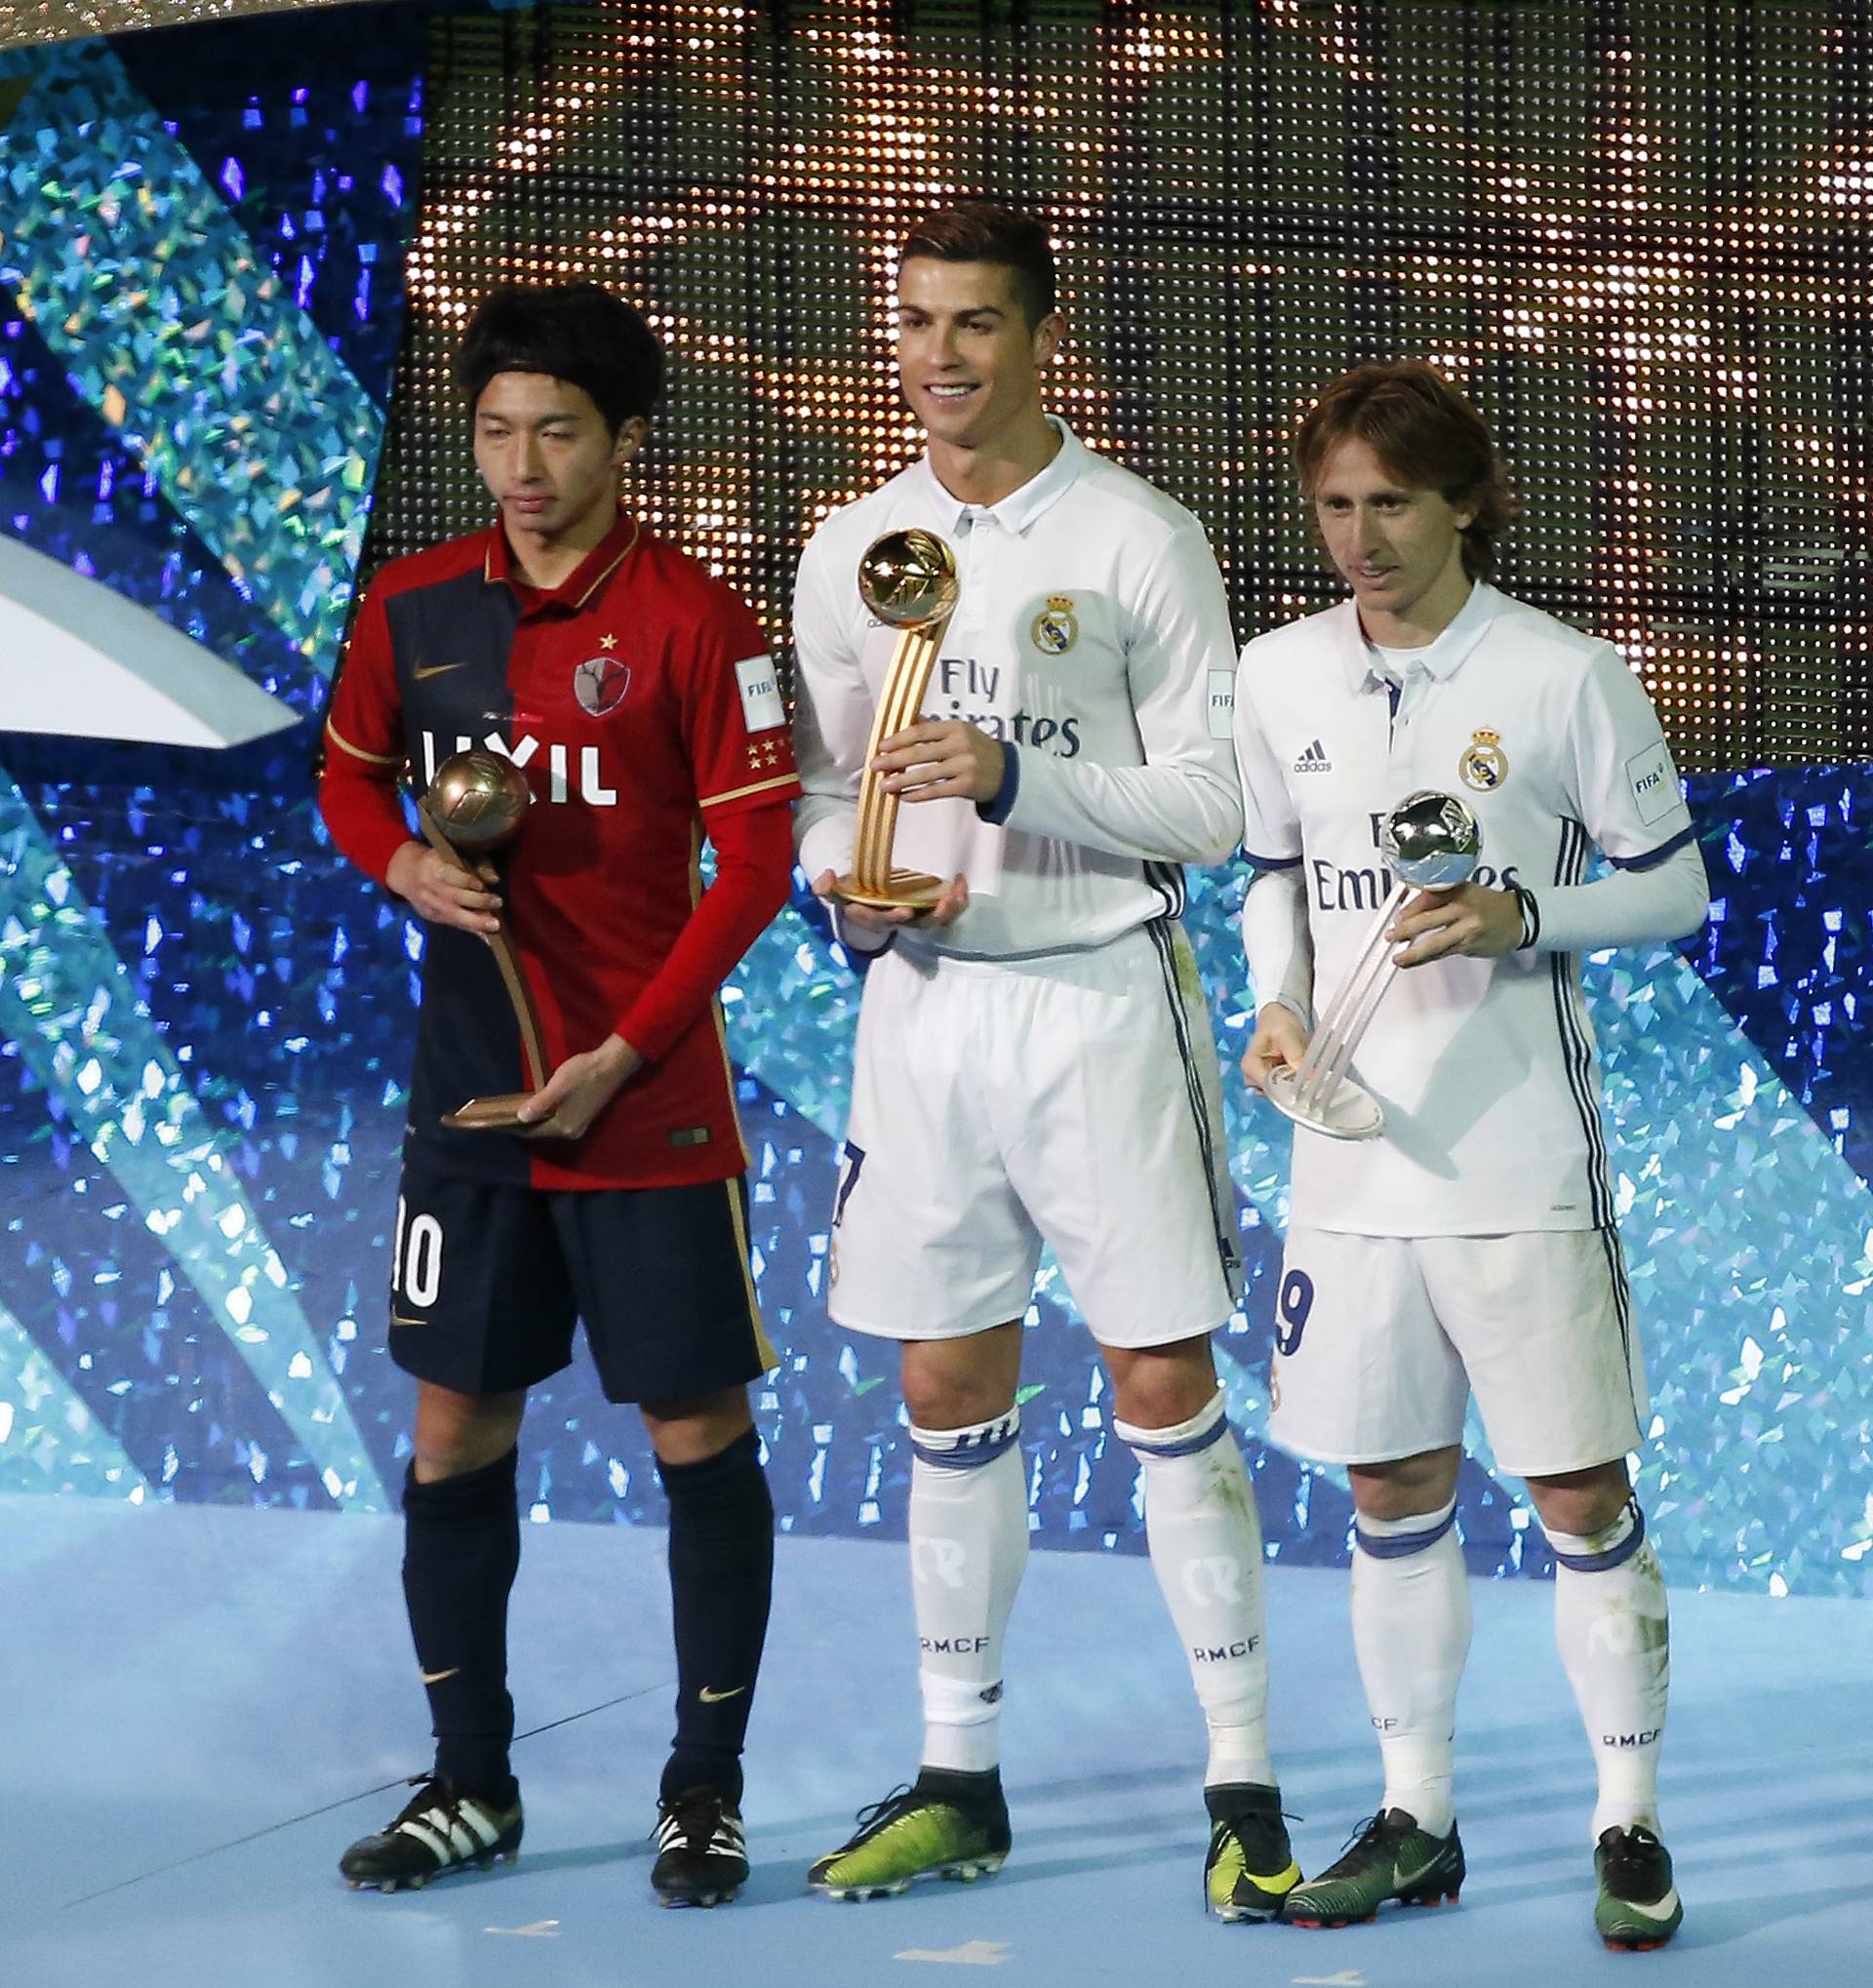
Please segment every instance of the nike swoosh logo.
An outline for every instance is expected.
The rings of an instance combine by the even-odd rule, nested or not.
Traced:
[[[739,1687],[727,1690],[718,1691],[707,1687],[699,1688],[697,1695],[702,1703],[713,1704],[730,1700],[745,1691],[747,1687]]]
[[[431,1673],[425,1670],[419,1670],[420,1679],[426,1685],[442,1682],[460,1675],[460,1666]]]
[[[461,661],[438,665],[426,665],[417,666],[413,671],[413,678],[418,681],[465,666]]]
[[[1664,1921],[1680,1908],[1677,1892],[1673,1889],[1656,1902],[1648,1902],[1629,1898],[1618,1900],[1622,1909],[1636,1912],[1655,1921]]]
[[[1400,1890],[1408,1889],[1415,1886],[1430,1873],[1438,1861],[1438,1857],[1434,1855],[1414,1872],[1408,1873],[1400,1866],[1395,1863],[1394,1874],[1395,1888]]]
[[[396,1326],[412,1327],[423,1325],[424,1321],[403,1317],[393,1309],[390,1315],[392,1324]]]

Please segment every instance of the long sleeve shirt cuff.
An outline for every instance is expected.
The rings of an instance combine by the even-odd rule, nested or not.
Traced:
[[[976,803],[976,813],[982,820],[998,826],[1006,823],[1014,809],[1018,795],[1020,779],[1020,758],[1018,749],[1012,741],[1002,740],[1001,745],[1003,757],[1003,773],[1001,784],[993,798]]]

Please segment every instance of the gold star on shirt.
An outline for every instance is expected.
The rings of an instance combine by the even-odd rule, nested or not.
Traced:
[[[601,638],[599,647],[606,652],[612,651],[616,648],[618,638],[613,634],[608,633]]]

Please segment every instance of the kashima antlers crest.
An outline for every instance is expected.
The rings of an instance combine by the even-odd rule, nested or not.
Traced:
[[[631,677],[630,666],[614,656],[602,655],[578,663],[574,672],[573,685],[576,697],[581,708],[591,716],[604,717],[617,710],[626,696]]]

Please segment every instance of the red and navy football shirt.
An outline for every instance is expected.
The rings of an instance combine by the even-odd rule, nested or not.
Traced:
[[[445,926],[428,927],[408,1134],[454,1172],[545,1187],[653,1186],[729,1177],[746,1166],[717,1009],[711,1000],[674,1015],[652,985],[697,904],[701,839],[754,811],[785,811],[798,791],[784,709],[763,633],[744,604],[695,561],[625,516],[563,585],[547,591],[521,585],[499,526],[392,563],[367,590],[331,710],[322,808],[340,847],[378,880],[410,832],[394,794],[400,775],[420,791],[444,758],[475,746],[506,753],[525,773],[534,800],[518,842],[500,863],[507,921],[541,1020],[548,1068],[618,1032],[649,1059],[577,1143],[446,1131],[439,1120],[470,1097],[525,1090],[518,1027],[491,949],[475,934]]]

